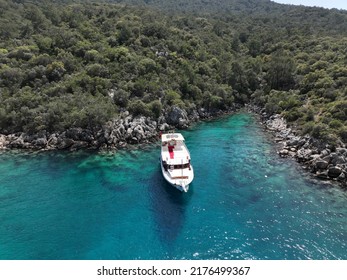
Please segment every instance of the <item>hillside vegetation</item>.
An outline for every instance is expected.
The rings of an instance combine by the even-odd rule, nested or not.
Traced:
[[[93,128],[99,127],[122,111],[128,110],[133,114],[158,118],[169,106],[178,106],[189,112],[202,108],[211,112],[227,109],[235,104],[255,103],[264,107],[268,113],[280,113],[303,133],[308,133],[317,138],[333,144],[347,141],[347,14],[342,11],[288,6],[276,4],[270,1],[207,1],[107,1],[112,2],[129,2],[140,6],[117,3],[91,3],[85,0],[76,5],[70,1],[16,1],[0,0],[0,133],[5,134],[19,132],[35,133],[39,131],[58,132],[71,127]]]

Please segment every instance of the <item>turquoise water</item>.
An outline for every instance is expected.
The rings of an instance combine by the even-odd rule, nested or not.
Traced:
[[[189,130],[183,132],[190,150],[195,172],[195,178],[188,193],[181,193],[166,183],[162,177],[159,164],[159,145],[150,145],[140,150],[123,151],[115,153],[78,152],[74,153],[50,152],[30,154],[8,152],[0,154],[0,259],[347,259],[347,193],[339,188],[312,181],[303,174],[296,163],[278,157],[271,142],[252,116],[247,114],[236,115],[200,124]]]

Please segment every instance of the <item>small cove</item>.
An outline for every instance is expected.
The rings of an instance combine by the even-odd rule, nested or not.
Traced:
[[[325,183],[311,180],[295,162],[278,157],[271,141],[253,116],[249,114],[241,113],[198,124],[188,130],[182,131],[191,154],[195,172],[195,178],[188,193],[182,194],[168,185],[162,177],[158,161],[159,145],[155,144],[139,149],[114,153],[80,152],[49,152],[32,154],[4,152],[0,155],[0,259],[347,259],[347,195],[345,191]]]

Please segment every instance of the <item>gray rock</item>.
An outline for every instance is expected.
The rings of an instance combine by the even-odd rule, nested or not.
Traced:
[[[166,124],[168,123],[164,123],[160,125],[159,130],[162,131],[166,131],[170,129],[170,125]]]
[[[328,171],[324,171],[322,172],[318,172],[316,173],[316,177],[320,178],[321,179],[328,179],[329,178],[328,173]]]
[[[338,181],[342,181],[341,182],[346,180],[346,176],[345,173],[342,172],[337,178]]]
[[[332,178],[336,178],[339,177],[342,172],[342,169],[338,167],[334,166],[333,166],[329,168],[328,172],[328,176]]]
[[[145,135],[143,127],[141,125],[137,125],[134,129],[133,131],[133,135],[138,139],[136,140],[140,140],[145,138]]]
[[[129,127],[126,132],[125,134],[127,139],[128,138],[132,135],[133,131],[133,128],[131,127]]]
[[[124,134],[126,130],[125,129],[124,125],[123,124],[119,124],[119,125],[117,129],[120,134]]]
[[[346,157],[347,153],[347,149],[345,148],[336,148],[336,153],[340,155],[345,155]]]
[[[130,126],[131,120],[132,120],[132,116],[131,115],[127,117],[126,117],[123,122],[123,124],[126,131]]]
[[[118,146],[121,148],[125,148],[127,145],[127,143],[122,141],[120,142],[119,142]]]
[[[310,157],[310,161],[313,163],[319,160],[320,160],[320,155],[316,154],[312,154]]]
[[[134,144],[139,143],[139,140],[135,137],[131,137],[131,139],[128,139],[130,144]]]
[[[181,128],[187,128],[189,123],[187,119],[179,118],[178,127]]]
[[[0,149],[5,149],[8,143],[8,142],[5,135],[0,135]]]
[[[71,139],[75,141],[82,141],[89,142],[93,141],[93,135],[91,131],[86,129],[78,128],[71,128],[66,131],[66,137]]]
[[[113,131],[110,133],[105,135],[106,142],[111,145],[117,143],[119,136],[120,136],[118,132],[117,134],[117,131]]]
[[[299,146],[299,144],[301,140],[301,138],[296,136],[291,138],[287,141],[287,145],[289,146],[293,146],[295,147]]]
[[[297,159],[300,161],[306,161],[310,160],[310,156],[312,155],[312,151],[311,149],[307,149],[301,148],[303,149],[298,150],[297,155]]]
[[[24,133],[22,134],[21,135],[22,139],[23,137],[24,142],[28,142],[31,143],[38,138],[40,138],[36,135],[31,135]]]
[[[204,118],[208,116],[208,114],[204,108],[199,108],[198,110],[198,114],[200,118]]]
[[[334,153],[330,154],[331,161],[330,159],[331,164],[335,165],[339,164],[343,164],[347,162],[346,161],[344,157],[339,155],[340,154]]]
[[[330,156],[331,155],[328,155],[323,157],[322,156],[322,160],[327,161],[329,164],[331,159]]]
[[[322,158],[329,155],[330,153],[330,151],[326,149],[324,149],[323,151],[322,149],[321,156]]]
[[[33,145],[37,148],[44,148],[46,147],[48,142],[46,137],[42,137],[44,138],[39,138],[33,141],[32,144]]]
[[[63,150],[63,149],[67,149],[71,147],[75,142],[75,141],[69,138],[63,138],[61,135],[58,139],[58,141],[57,148]]]
[[[282,157],[287,157],[289,155],[289,151],[286,149],[281,149],[283,150],[279,151],[279,155]]]
[[[293,158],[296,156],[296,152],[289,151],[289,156]]]
[[[92,141],[94,147],[101,147],[102,145],[106,145],[107,141],[103,132],[103,130],[101,130],[97,132],[96,137],[94,141]]]
[[[321,170],[326,169],[328,166],[328,162],[327,162],[323,160],[317,160],[314,164],[315,168]]]
[[[196,111],[195,109],[191,111],[189,115],[189,119],[193,121],[198,121],[200,119],[199,114],[197,111],[197,109]]]
[[[126,111],[122,112],[121,116],[124,118],[130,115],[129,111]]]
[[[25,147],[24,140],[22,136],[22,135],[17,138],[13,140],[9,143],[9,146],[12,148],[19,148],[17,149],[23,148]]]
[[[164,116],[160,116],[158,119],[158,123],[159,125],[167,123],[166,122],[166,120]]]
[[[278,131],[283,131],[287,130],[287,125],[285,121],[281,116],[277,114],[270,117],[270,119],[266,121],[266,125],[269,130]]]
[[[88,143],[84,141],[74,141],[74,142],[70,147],[69,149],[72,151],[73,151],[86,148],[88,147]]]
[[[179,125],[185,125],[189,122],[187,114],[185,110],[180,108],[176,106],[173,106],[167,115],[167,117],[166,119],[168,124],[179,127],[179,128],[183,128],[183,127]]]
[[[49,145],[53,147],[55,147],[58,143],[58,138],[56,134],[51,134],[48,139],[47,141],[47,145]]]

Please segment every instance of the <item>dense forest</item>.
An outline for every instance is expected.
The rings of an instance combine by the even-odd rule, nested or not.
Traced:
[[[51,133],[59,132],[71,127],[93,128],[98,127],[127,109],[134,115],[150,116],[155,119],[172,106],[177,106],[189,112],[202,108],[211,112],[223,111],[236,104],[242,105],[252,103],[261,106],[269,113],[280,113],[294,126],[303,133],[332,144],[347,143],[347,11],[332,10],[282,5],[266,0],[201,0],[179,1],[168,0],[88,1],[20,1],[0,0],[0,133],[6,134],[18,132],[35,133],[44,130]]]

